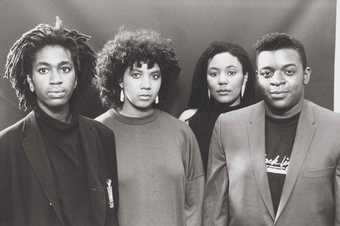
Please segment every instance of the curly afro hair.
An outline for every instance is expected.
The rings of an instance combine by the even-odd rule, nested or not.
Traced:
[[[118,108],[122,106],[122,104],[119,99],[121,88],[119,85],[123,78],[123,74],[128,67],[132,67],[134,63],[144,62],[148,64],[148,67],[152,67],[156,62],[159,66],[161,71],[162,81],[161,87],[158,95],[160,100],[159,109],[166,102],[167,92],[169,88],[177,78],[180,72],[180,68],[170,39],[162,38],[160,34],[156,31],[143,29],[134,31],[131,31],[121,28],[115,36],[113,40],[109,40],[98,54],[97,63],[98,84],[102,101],[105,107],[111,107]]]
[[[27,75],[31,75],[32,71],[32,65],[34,61],[36,52],[49,45],[59,45],[70,51],[75,68],[76,75],[78,80],[77,87],[72,96],[71,101],[72,101],[78,96],[80,91],[84,90],[91,85],[92,80],[95,76],[95,70],[96,54],[87,42],[90,37],[75,30],[71,30],[61,27],[61,21],[57,19],[56,25],[54,27],[47,24],[40,24],[23,34],[13,45],[8,53],[5,68],[5,72],[3,77],[9,79],[14,89],[19,100],[19,108],[25,111],[30,110],[36,105],[36,95],[29,90],[27,79]]]

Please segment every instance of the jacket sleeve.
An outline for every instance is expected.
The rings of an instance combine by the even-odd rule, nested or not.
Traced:
[[[221,123],[219,118],[216,123],[213,132],[210,144],[209,157],[208,161],[207,176],[207,182],[205,191],[204,210],[204,226],[224,226],[228,225],[228,176],[225,153],[223,147],[221,143]]]
[[[185,153],[184,159],[186,179],[185,184],[185,206],[186,226],[202,226],[202,210],[203,206],[204,186],[205,181],[204,176],[203,167],[198,144],[196,139],[192,131],[188,128],[189,133],[186,147],[187,151]]]
[[[336,226],[340,226],[340,157],[339,160],[337,162],[335,176],[334,174],[335,180],[334,184],[335,188],[334,187],[335,194],[335,216],[334,225]]]

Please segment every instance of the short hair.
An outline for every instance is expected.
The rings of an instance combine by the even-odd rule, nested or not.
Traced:
[[[297,51],[300,57],[302,64],[304,70],[307,66],[307,59],[304,46],[301,42],[292,36],[288,34],[275,32],[276,33],[269,33],[264,35],[261,39],[257,41],[255,45],[256,51],[256,57],[263,51],[272,51],[282,49],[293,49]]]
[[[250,59],[247,52],[244,49],[244,48],[236,44],[220,41],[213,41],[204,51],[199,58],[195,66],[192,81],[192,85],[190,97],[188,104],[188,108],[200,108],[206,106],[209,100],[208,94],[207,73],[208,63],[215,55],[226,52],[230,53],[232,55],[238,59],[242,66],[243,74],[248,73],[248,79],[243,97],[241,99],[241,103],[244,105],[249,105],[255,102],[255,73]]]
[[[19,100],[19,108],[25,111],[30,110],[36,105],[36,95],[29,90],[27,79],[27,75],[31,75],[33,63],[35,59],[35,54],[40,50],[46,46],[53,45],[58,45],[70,51],[73,63],[75,67],[75,72],[77,79],[77,86],[71,98],[72,102],[79,94],[79,92],[84,90],[90,86],[95,75],[95,66],[96,54],[87,42],[90,37],[75,30],[71,30],[61,27],[61,21],[57,19],[56,25],[52,26],[48,24],[40,24],[23,34],[12,46],[7,56],[7,59],[5,67],[5,72],[3,77],[9,79],[14,89]]]
[[[120,28],[113,40],[109,40],[98,54],[97,63],[98,84],[100,91],[101,100],[105,107],[121,107],[122,105],[119,99],[121,88],[119,85],[122,80],[125,71],[128,67],[132,67],[134,63],[144,62],[148,64],[148,67],[152,67],[156,62],[159,66],[161,71],[162,82],[158,97],[159,95],[159,108],[165,107],[169,87],[174,84],[180,72],[180,68],[171,40],[163,38],[157,31],[142,29],[133,31]]]

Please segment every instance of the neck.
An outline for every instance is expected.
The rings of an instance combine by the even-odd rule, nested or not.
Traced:
[[[139,118],[145,117],[150,115],[153,114],[154,110],[151,106],[151,108],[143,109],[130,108],[126,106],[123,105],[123,106],[119,111],[120,114],[128,117]]]
[[[303,106],[303,102],[304,100],[302,97],[301,100],[295,105],[291,108],[287,110],[275,109],[274,109],[270,107],[266,104],[265,105],[266,115],[267,115],[273,118],[280,119],[290,118],[297,114],[301,112]]]
[[[70,112],[69,105],[64,106],[59,108],[54,108],[54,109],[46,107],[45,105],[41,104],[38,101],[38,105],[41,109],[43,111],[52,118],[65,123],[69,123],[71,120],[72,116]]]

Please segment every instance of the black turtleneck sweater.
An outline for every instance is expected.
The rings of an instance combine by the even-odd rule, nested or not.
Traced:
[[[80,141],[80,135],[79,131],[78,118],[76,114],[73,115],[71,122],[67,124],[52,118],[49,116],[39,108],[35,109],[37,121],[43,138],[54,175],[58,199],[60,204],[64,222],[68,226],[90,226],[92,221],[91,218],[90,204],[88,200],[88,187],[84,157]]]
[[[218,116],[222,113],[228,112],[234,110],[244,107],[242,103],[238,105],[234,106],[229,106],[225,104],[218,103],[218,102],[211,98],[207,104],[197,110],[197,111],[188,121],[189,125],[194,133],[197,139],[200,149],[204,170],[205,174],[207,170],[207,166],[209,151],[210,140],[214,126]]]
[[[278,208],[286,175],[288,171],[291,154],[295,138],[297,125],[298,124],[299,114],[297,114],[291,117],[279,119],[266,115],[265,122],[265,146],[266,154],[265,163],[267,171],[268,180],[270,188],[273,205],[276,214]]]

